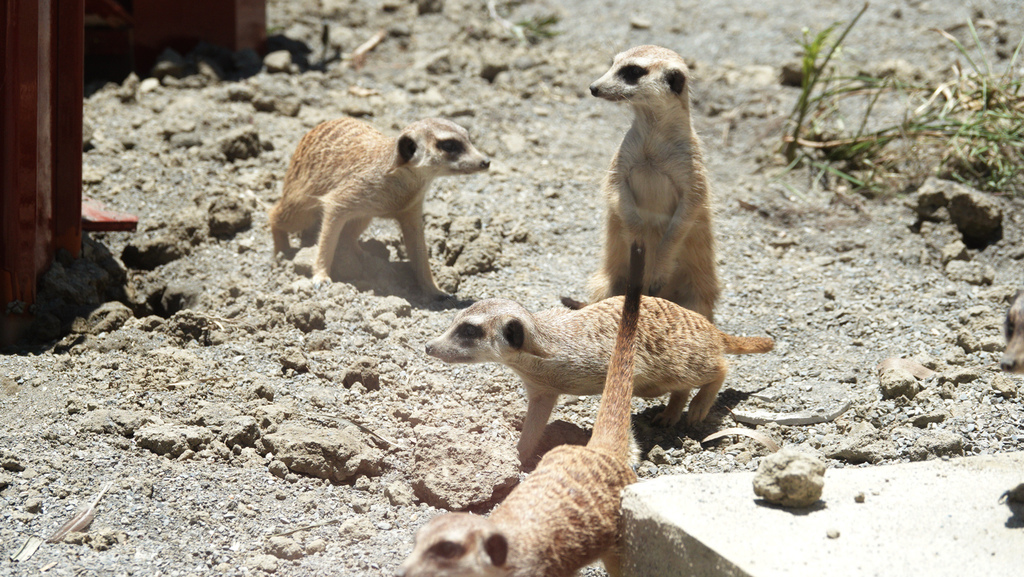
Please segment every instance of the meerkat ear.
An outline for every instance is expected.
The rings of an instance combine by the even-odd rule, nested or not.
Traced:
[[[484,550],[490,558],[492,563],[498,567],[504,566],[507,558],[508,550],[508,543],[506,538],[499,532],[488,537],[484,544]]]
[[[415,154],[417,149],[417,144],[409,135],[404,135],[399,138],[397,145],[399,155],[401,159],[400,165],[409,162]]]
[[[523,347],[525,340],[525,330],[523,324],[517,319],[510,319],[505,325],[503,332],[505,338],[511,347],[518,350]]]
[[[684,73],[679,70],[671,70],[665,73],[665,79],[673,93],[678,95],[682,94],[685,84],[686,79]]]

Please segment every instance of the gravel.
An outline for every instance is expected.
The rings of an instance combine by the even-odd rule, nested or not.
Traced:
[[[693,63],[693,121],[704,139],[714,193],[722,295],[715,317],[727,333],[773,336],[777,347],[770,354],[730,358],[730,373],[711,416],[698,428],[653,426],[666,399],[633,400],[639,476],[757,470],[769,451],[752,439],[731,436],[701,446],[699,439],[736,423],[729,414],[826,414],[850,406],[830,422],[757,425],[780,444],[820,453],[830,469],[1024,449],[1024,415],[1017,377],[999,374],[1000,323],[1020,279],[1024,226],[1022,201],[932,180],[921,192],[869,200],[851,197],[840,180],[803,169],[784,173],[776,154],[784,119],[798,96],[789,73],[802,27],[818,30],[855,14],[859,2],[695,2],[514,2],[503,15],[515,22],[555,11],[560,35],[524,45],[488,16],[485,3],[462,0],[412,2],[271,1],[267,28],[283,31],[272,50],[305,45],[248,77],[261,63],[252,53],[165,55],[161,76],[90,89],[86,102],[85,195],[140,218],[138,233],[88,234],[80,261],[61,254],[42,282],[32,341],[7,350],[0,363],[0,574],[200,574],[389,575],[411,549],[413,532],[444,507],[486,511],[521,479],[514,452],[526,404],[517,377],[498,365],[450,366],[424,355],[423,344],[446,328],[457,310],[480,298],[507,297],[533,310],[559,306],[559,296],[581,297],[599,258],[603,222],[599,183],[630,118],[627,109],[590,97],[588,89],[618,51],[644,42],[670,46]],[[266,219],[296,143],[316,123],[346,114],[359,116],[390,135],[422,116],[443,116],[465,126],[492,164],[488,173],[436,180],[427,196],[426,235],[438,284],[459,299],[437,304],[420,299],[395,223],[375,221],[364,236],[365,270],[317,291],[302,260],[275,261]],[[886,67],[926,79],[942,78],[958,55],[932,28],[942,28],[968,43],[967,8],[950,0],[871,7],[848,37],[841,64],[853,70]],[[45,538],[111,482],[87,534],[41,547],[27,562],[8,559],[31,534]],[[1016,42],[1024,17],[1009,0],[973,4],[983,44],[995,47],[1001,34]],[[555,410],[549,436],[578,442],[592,427],[597,398],[567,398]],[[925,378],[876,374],[875,366],[891,357],[909,358],[937,373]],[[338,60],[382,28],[390,33],[357,71]]]

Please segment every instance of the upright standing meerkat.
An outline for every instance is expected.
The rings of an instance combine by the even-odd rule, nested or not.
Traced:
[[[424,235],[422,209],[425,193],[436,176],[474,173],[488,169],[490,162],[472,144],[465,129],[450,121],[434,118],[417,121],[403,129],[397,138],[389,138],[364,122],[346,117],[324,122],[316,126],[301,139],[293,155],[284,180],[282,198],[270,209],[269,218],[276,252],[290,250],[288,232],[304,232],[320,223],[317,253],[312,276],[318,284],[330,282],[330,273],[337,246],[349,257],[359,260],[364,256],[356,241],[374,217],[394,218],[399,222],[405,246],[419,286],[430,297],[446,296],[436,285],[432,277]]]
[[[1012,373],[1024,373],[1024,290],[1017,292],[1006,316],[1004,330],[1007,343],[1001,363],[1001,370]]]
[[[630,416],[638,319],[640,312],[643,247],[634,246],[626,298],[603,397],[595,420],[592,437],[586,446],[559,446],[548,452],[529,476],[487,518],[465,513],[449,513],[434,518],[417,532],[414,550],[396,571],[398,577],[444,576],[565,577],[600,558],[611,576],[620,575],[619,550],[621,490],[637,480],[629,462]]]
[[[524,465],[532,459],[559,394],[590,395],[601,394],[624,300],[615,296],[576,310],[560,307],[532,314],[519,304],[507,299],[487,299],[478,302],[457,314],[451,326],[441,335],[426,344],[426,353],[449,363],[473,363],[498,362],[508,366],[522,378],[528,404],[518,451]],[[655,421],[669,426],[677,424],[693,388],[700,389],[690,404],[687,421],[691,425],[703,421],[712,407],[727,374],[727,363],[722,354],[764,353],[773,349],[774,340],[763,337],[736,337],[721,332],[704,316],[663,299],[653,297],[642,300],[634,396],[655,397],[671,392],[669,403]]]
[[[646,44],[618,54],[609,70],[589,87],[592,95],[606,100],[631,104],[635,114],[634,120],[614,156],[602,187],[607,207],[605,246],[602,266],[589,283],[592,302],[623,294],[629,245],[636,240],[648,246],[644,283],[645,294],[662,297],[699,313],[713,321],[713,310],[720,291],[716,272],[715,249],[711,226],[710,194],[701,143],[691,124],[689,93],[689,71],[683,59],[672,50]]]

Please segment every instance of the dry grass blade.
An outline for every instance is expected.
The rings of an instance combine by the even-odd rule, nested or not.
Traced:
[[[730,435],[742,435],[753,439],[763,444],[772,452],[777,452],[780,448],[778,444],[771,438],[767,435],[758,431],[744,428],[735,427],[731,428],[727,428],[712,434],[702,439],[701,444]]]
[[[365,42],[359,46],[352,52],[350,60],[351,66],[357,70],[361,68],[365,63],[366,56],[371,51],[387,37],[387,30],[380,30]]]
[[[94,517],[97,504],[105,494],[111,488],[111,483],[107,482],[101,489],[94,499],[83,509],[78,512],[53,533],[46,541],[48,543],[56,543],[61,541],[69,532],[78,532],[87,528],[91,523]]]
[[[33,554],[37,551],[43,540],[34,536],[30,536],[15,553],[10,556],[10,560],[17,562],[26,561],[31,558]]]

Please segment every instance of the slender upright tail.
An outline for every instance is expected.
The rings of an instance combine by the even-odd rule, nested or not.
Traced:
[[[763,353],[771,351],[774,347],[774,340],[766,337],[744,337],[734,336],[722,333],[723,340],[725,347],[725,352],[731,354],[744,354]]]
[[[630,406],[634,383],[634,359],[637,347],[636,343],[642,287],[644,260],[644,246],[634,242],[631,249],[630,269],[618,335],[607,374],[605,387],[596,418],[592,436],[588,446],[606,448],[627,458],[630,433]]]

